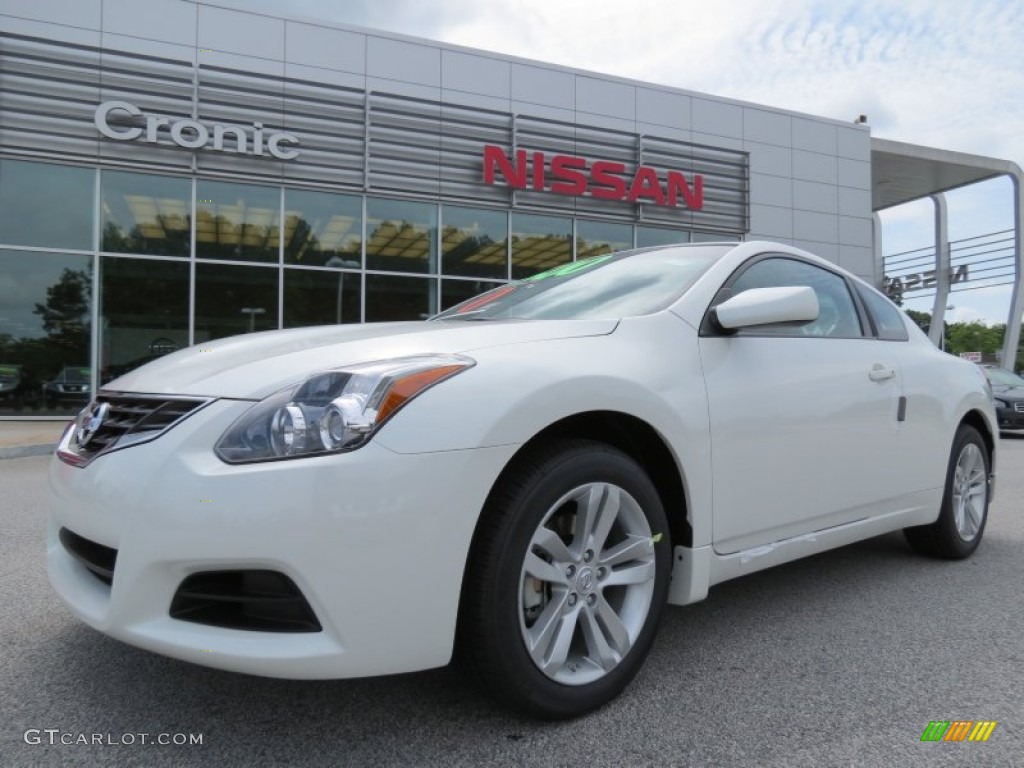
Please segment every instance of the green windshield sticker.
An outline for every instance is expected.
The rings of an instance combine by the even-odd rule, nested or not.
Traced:
[[[573,274],[580,271],[594,267],[610,259],[614,255],[610,253],[563,265],[524,279],[522,282],[529,282],[558,277],[562,277]]]

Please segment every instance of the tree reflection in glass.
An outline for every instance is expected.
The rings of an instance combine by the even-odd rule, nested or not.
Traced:
[[[197,184],[196,211],[196,257],[200,258],[277,263],[279,256],[280,189],[273,187],[199,180]]]
[[[453,275],[483,277],[504,280],[508,275],[508,214],[504,211],[461,207],[445,205],[442,210],[442,257],[444,274]]]
[[[437,263],[437,205],[432,203],[367,198],[367,240],[366,255],[367,269],[400,272],[435,272]]]
[[[512,279],[521,279],[573,261],[572,222],[568,219],[533,214],[513,213],[511,219]]]
[[[12,251],[0,251],[0,274],[3,278],[0,288],[3,310],[0,314],[0,414],[28,415],[73,414],[83,406],[90,396],[88,385],[91,329],[90,322],[92,274],[90,256]]]
[[[585,220],[578,220],[577,225],[576,258],[579,260],[618,251],[630,249],[632,246],[633,234],[631,225]]]
[[[285,190],[284,256],[286,264],[351,268],[358,268],[361,264],[362,228],[362,202],[359,196],[294,190]]]
[[[170,177],[104,170],[101,175],[102,200],[101,251],[187,257],[190,249],[191,204],[191,182],[185,178]]]

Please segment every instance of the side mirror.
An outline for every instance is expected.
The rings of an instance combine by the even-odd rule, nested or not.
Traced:
[[[725,301],[713,310],[716,322],[725,330],[734,330],[745,327],[781,323],[805,323],[817,319],[819,312],[819,305],[816,293],[809,287],[795,287],[773,287],[749,289]]]

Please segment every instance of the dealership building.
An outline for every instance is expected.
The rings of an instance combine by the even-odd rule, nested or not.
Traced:
[[[185,346],[245,332],[310,325],[420,319],[501,283],[614,249],[695,241],[768,239],[803,247],[876,284],[883,282],[876,210],[997,176],[1011,175],[1017,190],[1017,232],[1020,221],[1019,169],[1013,163],[874,139],[866,126],[367,29],[246,12],[190,0],[0,0],[0,418],[27,418],[76,411],[96,387],[141,363]],[[940,293],[948,269],[936,262]],[[1022,314],[1018,289],[1011,312]]]

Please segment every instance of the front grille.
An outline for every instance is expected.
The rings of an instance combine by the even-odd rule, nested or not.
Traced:
[[[87,539],[65,528],[61,528],[59,532],[59,540],[69,554],[90,571],[96,578],[109,586],[112,582],[117,556],[117,550],[97,543]]]
[[[1014,405],[1014,410],[1017,412],[1024,412],[1024,402],[1015,402]]]
[[[106,412],[94,434],[82,445],[80,436],[88,416],[80,416],[79,421],[66,437],[58,452],[61,457],[74,463],[84,465],[102,453],[154,439],[213,400],[209,398],[100,393],[82,414],[96,413],[98,409],[106,405]]]
[[[319,632],[322,628],[311,608],[299,589],[290,578],[279,572],[267,570],[202,571],[187,577],[178,588],[170,608],[171,618],[224,628],[271,632]]]

